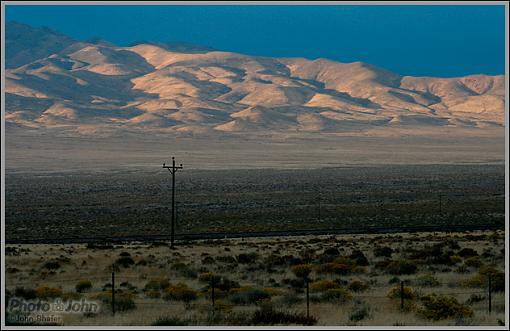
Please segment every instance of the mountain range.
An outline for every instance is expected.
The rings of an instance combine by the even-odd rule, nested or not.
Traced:
[[[505,79],[503,75],[493,76],[480,74],[454,78],[420,77],[404,76],[364,62],[342,63],[326,59],[280,58],[253,56],[182,43],[160,43],[140,42],[123,48],[97,38],[86,41],[78,41],[47,28],[36,28],[10,21],[6,26],[6,118],[8,124],[23,127],[65,130],[82,135],[128,131],[154,132],[195,135],[237,132],[310,132],[333,133],[381,128],[412,127],[420,128],[439,127],[458,127],[480,129],[504,126]]]

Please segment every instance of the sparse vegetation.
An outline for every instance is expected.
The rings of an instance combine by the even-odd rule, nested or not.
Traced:
[[[353,280],[353,281],[349,283],[348,288],[351,291],[355,292],[359,292],[366,291],[369,287],[370,286],[366,283],[359,280]]]
[[[116,311],[122,312],[136,309],[136,305],[134,301],[134,295],[129,293],[121,292],[117,293],[116,290],[115,297],[115,307]],[[92,298],[101,300],[104,304],[107,309],[112,309],[112,291],[108,291],[96,295]]]
[[[26,289],[23,287],[17,287],[14,292],[14,296],[23,298],[27,300],[31,300],[37,298],[37,294],[36,290],[32,289]]]
[[[61,266],[59,262],[57,261],[49,261],[45,263],[43,267],[49,270],[55,270],[60,268]]]
[[[159,317],[156,321],[151,324],[153,326],[185,326],[189,325],[189,321],[181,319],[177,317]]]
[[[123,256],[116,260],[115,264],[118,265],[123,266],[121,267],[127,268],[132,265],[135,264],[134,260],[129,256]]]
[[[431,274],[425,274],[420,276],[419,276],[415,279],[414,284],[418,286],[427,287],[435,287],[441,285],[440,281],[433,275]]]
[[[164,298],[165,300],[169,300],[182,301],[187,303],[197,299],[198,295],[197,291],[194,290],[184,283],[179,283],[175,285],[171,285],[165,289],[165,293]]]
[[[20,270],[15,275],[37,285],[33,290],[7,273],[7,296],[69,300],[102,300],[104,309],[100,313],[83,315],[70,314],[65,321],[65,325],[85,323],[115,323],[110,313],[111,305],[111,266],[116,265],[116,310],[123,320],[144,325],[328,325],[357,325],[394,324],[417,325],[439,323],[443,325],[497,325],[497,319],[504,319],[504,256],[486,247],[504,244],[504,233],[494,231],[495,235],[474,232],[447,234],[434,233],[271,238],[236,239],[216,241],[178,242],[178,248],[170,251],[168,246],[149,243],[123,243],[114,245],[111,252],[82,245],[49,245],[43,252],[33,247],[26,253],[8,256],[10,266]],[[481,253],[473,257],[459,257],[461,262],[451,266],[451,261],[460,249],[451,240],[461,247],[469,247]],[[309,281],[312,320],[308,321],[302,319],[306,310],[306,285]],[[489,318],[487,311],[488,276],[492,281],[493,311]],[[134,261],[146,260],[146,264],[129,264],[128,268],[114,262],[121,258],[130,258]],[[375,247],[389,247],[392,251],[391,256],[374,256]],[[53,270],[41,268],[45,261],[58,261],[62,267]],[[441,253],[430,265],[428,257],[418,258],[424,251]],[[252,263],[237,263],[237,257],[242,254],[251,255]],[[400,281],[404,282],[404,306],[401,310]],[[225,257],[225,248],[228,243],[232,258],[217,258],[216,254]],[[212,309],[212,281],[213,276],[215,292],[214,315]],[[203,264],[202,259],[212,257],[215,263]],[[467,262],[462,275],[456,270]],[[78,268],[83,276],[77,279],[74,274]],[[437,312],[444,310],[454,311],[443,316]],[[397,271],[393,274],[389,273],[392,267]],[[414,272],[406,275],[408,269]],[[101,292],[95,292],[96,285]]]
[[[473,311],[468,307],[458,302],[455,298],[442,295],[430,294],[419,298],[424,306],[417,312],[421,315],[428,319],[437,320],[445,319],[452,317],[458,318],[473,317]]]
[[[504,226],[504,165],[428,165],[424,166],[400,166],[352,168],[330,168],[306,170],[231,170],[212,171],[188,170],[181,173],[183,186],[179,188],[179,199],[187,204],[179,212],[180,219],[185,220],[178,233],[189,233],[281,230],[331,228],[358,228],[365,224],[381,227],[401,227],[426,225],[493,224]],[[74,173],[72,179],[59,173],[42,175],[10,173],[6,186],[6,237],[12,240],[18,239],[98,237],[98,243],[89,245],[91,249],[109,249],[111,242],[103,246],[100,238],[136,235],[160,235],[169,233],[167,211],[147,206],[167,205],[167,196],[152,193],[161,189],[161,175],[139,171],[134,173],[130,172],[97,173],[92,176],[82,173]],[[437,185],[449,187],[449,202],[444,205],[444,213],[440,214],[437,207]],[[316,221],[316,209],[307,205],[315,199],[319,186],[323,193],[322,223]],[[374,191],[373,182],[387,189]],[[248,253],[239,250],[233,256]],[[341,182],[342,194],[337,194]],[[305,191],[301,190],[304,184],[309,188]],[[375,246],[389,246],[386,242]],[[73,226],[62,227],[63,222]],[[320,182],[318,178],[329,178]],[[235,177],[235,184],[230,180]]]
[[[292,272],[294,273],[296,277],[304,279],[308,279],[309,276],[312,271],[312,266],[307,264],[298,264],[300,265],[296,265],[291,268]]]
[[[76,284],[75,288],[76,292],[80,293],[88,290],[92,288],[92,282],[89,280],[81,280]]]
[[[345,303],[350,300],[352,299],[352,295],[350,293],[343,289],[339,288],[334,288],[336,289],[329,289],[323,292],[320,297],[321,301],[332,302],[332,303],[341,304]]]
[[[165,278],[162,278],[158,279],[153,279],[146,283],[144,287],[144,290],[147,291],[158,291],[163,290],[169,287],[170,285],[169,280]]]
[[[386,267],[386,271],[391,274],[396,275],[408,275],[416,273],[416,272],[418,268],[416,264],[412,262],[405,260],[396,260],[389,262],[387,266]]]
[[[256,325],[298,325],[311,326],[317,324],[317,319],[312,316],[308,317],[302,313],[298,313],[285,311],[279,311],[272,308],[267,308],[255,311],[251,320],[251,324]]]
[[[36,297],[42,299],[57,298],[62,296],[63,292],[61,288],[44,286],[36,288],[35,293],[36,293]]]
[[[349,316],[349,320],[351,321],[358,322],[363,320],[369,317],[370,313],[370,308],[368,304],[364,302],[362,303],[357,303],[353,308]]]
[[[338,288],[339,284],[331,280],[319,280],[321,281],[317,281],[310,284],[310,291],[315,292],[323,292],[330,289]]]
[[[398,286],[390,289],[390,290],[387,294],[387,296],[391,299],[399,299],[402,297],[406,300],[412,300],[416,299],[417,296],[415,292],[409,287],[405,287],[405,285],[402,292],[402,287]]]
[[[236,304],[246,305],[251,304],[255,304],[263,300],[271,297],[270,293],[261,289],[254,288],[250,287],[243,287],[239,288],[233,289],[229,292],[229,300]]]

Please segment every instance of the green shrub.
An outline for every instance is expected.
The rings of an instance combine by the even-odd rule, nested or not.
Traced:
[[[248,264],[252,263],[256,261],[258,257],[258,254],[254,253],[242,253],[237,256],[237,262],[241,264]]]
[[[241,286],[240,285],[237,281],[231,280],[228,278],[224,276],[220,279],[222,280],[215,283],[216,288],[220,289],[224,291],[228,291],[233,288],[238,288]]]
[[[182,301],[187,303],[197,299],[198,295],[196,291],[192,289],[183,283],[179,283],[176,285],[171,285],[165,289],[165,294],[164,299],[169,300]]]
[[[215,289],[227,292],[228,291],[233,288],[239,288],[240,286],[238,282],[230,280],[230,279],[224,276],[214,275],[214,274],[210,272],[206,272],[199,275],[198,279],[199,281],[207,284],[207,285],[206,289],[211,287],[211,282],[214,276],[214,285]]]
[[[393,277],[389,279],[388,284],[393,284],[400,283],[400,281],[401,281],[399,277],[395,276],[393,276]]]
[[[123,256],[116,260],[115,264],[118,265],[122,266],[122,267],[126,268],[136,263],[134,261],[130,256]]]
[[[479,257],[477,256],[473,256],[475,257],[470,257],[465,260],[465,265],[469,267],[480,268],[483,264]]]
[[[458,241],[454,240],[448,240],[446,244],[447,244],[447,246],[451,249],[460,249],[460,247],[458,243]]]
[[[218,311],[225,313],[227,313],[231,312],[234,306],[229,300],[224,299],[220,298],[215,301],[215,310]]]
[[[328,255],[336,257],[340,255],[340,253],[338,249],[334,247],[326,249],[325,249],[323,253],[324,255]]]
[[[44,299],[61,297],[63,293],[62,289],[60,288],[56,288],[45,286],[41,286],[43,287],[39,287],[35,290],[37,298]]]
[[[467,273],[469,271],[468,268],[465,264],[463,264],[459,265],[456,269],[455,272],[463,274],[461,273]]]
[[[156,321],[151,324],[153,326],[185,326],[189,325],[189,321],[181,319],[177,317],[159,317]]]
[[[485,287],[488,285],[487,280],[485,277],[479,274],[477,274],[473,276],[462,281],[462,285],[464,286],[471,287]]]
[[[210,256],[206,256],[203,260],[202,258],[202,264],[213,264],[215,263],[215,259],[214,258]]]
[[[307,249],[302,250],[299,254],[304,263],[308,263],[312,262],[316,257],[315,250],[307,248]]]
[[[348,292],[346,290],[337,288],[338,289],[329,289],[322,293],[320,297],[321,301],[332,302],[337,303],[339,304],[344,303],[352,299],[352,295]]]
[[[271,297],[275,296],[279,296],[283,295],[288,292],[287,291],[277,288],[269,287],[262,289],[266,292],[269,293]]]
[[[456,264],[462,262],[462,258],[460,256],[456,255],[451,255],[453,256],[449,256],[450,264]]]
[[[197,277],[197,274],[196,270],[195,270],[189,266],[183,263],[179,262],[180,263],[175,263],[171,265],[172,269],[176,271],[183,276],[188,278],[192,278],[193,279]]]
[[[145,295],[149,298],[153,299],[157,299],[161,297],[161,292],[157,290],[150,290],[146,292]]]
[[[224,298],[227,296],[228,292],[222,290],[215,287],[215,297],[216,299],[220,298]],[[208,300],[210,300],[212,297],[212,289],[211,287],[207,287],[209,288],[203,290],[202,295]]]
[[[358,322],[369,317],[370,313],[370,307],[365,303],[361,303],[363,304],[358,304],[354,306],[349,316],[349,320],[354,322]]]
[[[327,263],[319,265],[318,265],[316,269],[318,273],[322,274],[326,274],[347,275],[352,273],[359,272],[363,271],[362,267],[356,267],[349,263],[349,264],[333,262],[329,262],[331,263]]]
[[[469,287],[480,287],[484,288],[488,287],[488,281],[489,275],[491,278],[491,286],[493,291],[498,292],[505,290],[505,276],[504,272],[500,271],[493,266],[482,266],[477,274],[463,281],[462,284]]]
[[[292,288],[301,290],[304,289],[305,285],[306,285],[306,281],[302,278],[292,278],[294,279],[290,279],[289,284]]]
[[[424,246],[420,249],[414,249],[412,248],[408,249],[410,253],[409,258],[412,259],[422,259],[425,257],[431,259],[431,262],[437,264],[438,261],[435,258],[443,256],[443,251],[444,243],[436,243],[438,244],[430,245],[426,245]]]
[[[361,250],[356,250],[354,251],[353,251],[349,257],[356,265],[361,266],[368,266],[369,264],[368,260]]]
[[[164,278],[156,278],[158,279],[153,279],[146,283],[144,287],[144,291],[158,291],[163,290],[170,286],[168,279]]]
[[[494,266],[492,265],[485,265],[480,267],[478,272],[480,275],[487,276],[491,275],[492,276],[498,275],[503,273]]]
[[[418,313],[428,319],[434,320],[438,320],[455,317],[456,318],[464,318],[473,316],[473,311],[468,307],[458,302],[454,297],[450,297],[442,295],[432,294],[424,296],[420,299],[423,305],[423,308],[418,310]]]
[[[459,256],[455,255],[453,251],[448,251],[446,252],[438,253],[437,255],[435,254],[429,255],[425,255],[424,254],[422,258],[417,258],[417,260],[422,260],[424,256],[426,258],[424,262],[429,265],[433,264],[442,265],[453,265],[462,261],[462,260]]]
[[[273,254],[271,254],[269,255],[263,259],[262,264],[268,268],[281,267],[287,264],[287,260],[285,259],[281,256]]]
[[[291,270],[295,275],[296,277],[300,278],[307,279],[310,274],[312,270],[312,266],[308,264],[300,264],[292,267]]]
[[[409,261],[403,260],[394,260],[396,261],[391,261],[386,267],[386,271],[391,274],[396,275],[405,275],[414,274],[417,270],[417,265]]]
[[[291,325],[293,324],[309,326],[317,324],[317,319],[312,316],[308,317],[302,313],[298,313],[283,311],[278,311],[270,308],[256,310],[251,319],[251,325]]]
[[[215,283],[215,285],[220,283],[221,279],[221,276],[215,275],[214,274],[210,272],[205,272],[207,273],[202,273],[198,276],[198,280],[201,282],[209,283],[211,282],[213,277],[214,277]]]
[[[397,286],[390,289],[390,290],[387,294],[387,296],[391,299],[400,299],[401,297],[401,286]],[[404,286],[403,291],[403,298],[406,300],[412,300],[416,299],[416,294],[411,288],[407,287]]]
[[[78,300],[83,296],[79,293],[73,292],[64,292],[61,297],[62,301],[77,300]]]
[[[269,293],[261,289],[254,288],[250,287],[242,287],[240,288],[232,289],[229,294],[229,300],[236,304],[240,304],[244,305],[253,304],[257,303],[265,299],[269,299],[271,296]]]
[[[204,320],[205,325],[217,325],[221,326],[230,325],[235,325],[244,326],[252,324],[252,314],[244,311],[240,312],[235,312],[237,311],[225,313],[218,311],[214,314],[207,314],[205,321]]]
[[[234,257],[230,256],[220,256],[216,257],[216,260],[220,262],[229,264],[233,264],[237,263],[236,259]]]
[[[499,272],[492,275],[491,276],[491,285],[492,291],[497,292],[504,292],[505,290],[506,281],[505,280],[505,275],[503,272]]]
[[[439,286],[440,284],[439,280],[431,274],[426,274],[421,276],[420,276],[415,279],[414,283],[419,286],[426,287],[432,287]]]
[[[14,294],[15,297],[21,297],[25,299],[25,300],[29,300],[36,299],[37,297],[37,295],[36,290],[32,289],[26,289],[23,287],[16,287]]]
[[[310,283],[309,287],[312,292],[323,292],[329,289],[332,289],[340,287],[337,283],[331,280],[319,280],[321,281],[317,281]]]
[[[135,295],[128,293],[115,291],[115,307],[116,311],[127,311],[135,309],[136,305],[133,299]],[[112,307],[112,290],[103,292],[93,296],[93,299],[101,300],[110,310]]]
[[[136,307],[135,303],[130,295],[121,295],[117,296],[116,294],[115,301],[115,309],[120,312],[122,311],[126,311],[135,309]]]
[[[468,248],[463,248],[456,254],[459,256],[464,258],[478,256],[478,254],[474,249]]]
[[[369,287],[370,286],[366,283],[358,280],[354,280],[348,285],[348,289],[351,291],[356,292],[361,292],[367,290]]]
[[[274,300],[275,305],[279,305],[283,307],[289,307],[302,302],[303,300],[304,299],[297,294],[292,292],[287,292],[283,295],[278,297]]]
[[[374,250],[374,255],[377,257],[391,257],[391,256],[393,253],[393,249],[389,247],[383,246],[381,247],[376,247]]]
[[[48,261],[42,266],[45,268],[49,270],[55,270],[60,268],[61,266],[59,262],[57,261]]]
[[[486,300],[486,297],[483,295],[475,294],[471,294],[471,295],[467,301],[466,299],[466,304],[470,305]]]
[[[92,288],[92,282],[89,280],[80,280],[75,286],[75,288],[76,292],[80,293],[88,290]]]

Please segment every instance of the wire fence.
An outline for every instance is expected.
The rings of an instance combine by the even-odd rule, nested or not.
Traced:
[[[280,301],[280,306],[288,304],[287,310],[298,304],[302,306],[306,303],[307,314],[330,309],[321,305],[330,303],[334,305],[347,300],[362,300],[385,305],[400,305],[401,311],[409,303],[422,296],[434,294],[453,297],[463,303],[485,305],[488,313],[492,312],[493,308],[507,304],[500,292],[494,293],[490,279],[485,288],[451,288],[452,283],[439,283],[432,286],[412,286],[403,281],[392,286],[373,287],[377,293],[365,293],[368,291],[347,291],[346,287],[338,287],[346,290],[330,297],[324,295],[325,290],[314,289],[313,284],[309,282],[301,288],[294,286],[264,288],[248,282],[241,287],[234,287],[223,291],[218,279],[214,276],[208,281],[183,277],[170,277],[166,278],[144,275],[125,275],[113,271],[110,277],[102,275],[75,277],[56,277],[35,282],[27,280],[7,279],[6,287],[12,297],[27,295],[26,289],[35,289],[35,296],[44,299],[59,297],[75,298],[76,296],[99,300],[108,305],[113,314],[126,308],[127,299],[131,308],[138,307],[172,307],[181,306],[187,309],[211,310],[224,309],[220,306],[257,306],[263,298],[293,296],[289,299]],[[246,295],[248,299],[232,299],[236,294],[251,290],[256,291]],[[311,292],[308,283],[313,285]],[[83,289],[77,287],[82,283]],[[61,289],[55,292],[50,289]],[[218,298],[223,300],[219,305]],[[129,282],[137,283],[137,287]]]

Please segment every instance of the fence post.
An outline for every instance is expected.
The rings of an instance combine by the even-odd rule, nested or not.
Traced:
[[[401,302],[400,307],[401,305],[401,310],[405,309],[404,308],[404,283],[405,282],[401,281],[401,288],[400,292]]]
[[[112,271],[112,303],[112,312],[114,316],[115,314],[115,273]]]
[[[215,278],[214,274],[211,278],[211,293],[212,303],[213,315],[215,311]]]
[[[310,280],[306,279],[306,298],[307,314],[307,319],[309,319],[309,281]]]
[[[489,314],[491,313],[492,307],[492,291],[491,280],[491,276],[489,273],[488,280],[488,304]]]

